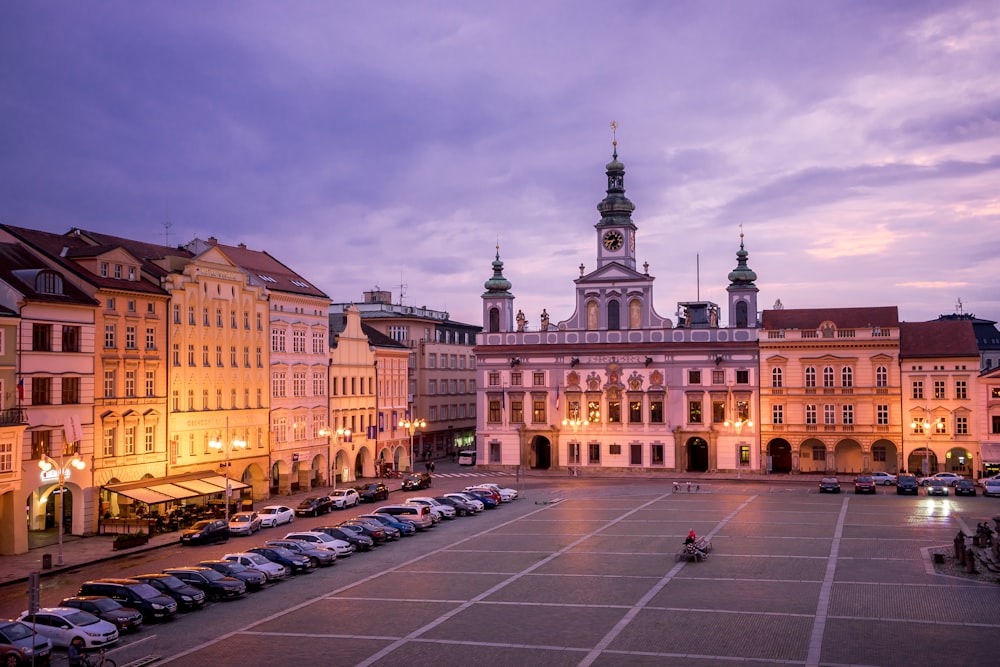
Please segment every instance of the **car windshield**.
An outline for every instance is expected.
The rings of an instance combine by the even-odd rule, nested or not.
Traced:
[[[178,591],[184,589],[187,585],[179,579],[173,576],[165,576],[156,578],[164,583],[166,587],[174,591]]]
[[[325,533],[318,533],[314,535],[305,536],[295,539],[304,539],[316,541],[327,542],[332,542],[336,540],[333,537]]]
[[[62,616],[65,620],[75,626],[85,626],[94,624],[100,622],[99,618],[90,613],[85,611],[78,610],[71,613],[67,613]]]
[[[14,642],[28,638],[34,635],[29,626],[20,622],[11,622],[0,627],[0,632],[9,642]]]
[[[838,479],[830,477],[827,477],[822,479],[822,483],[838,483]]]
[[[265,565],[270,562],[267,558],[259,554],[253,553],[247,555],[248,560],[257,565]]]
[[[279,508],[265,507],[267,508],[265,508],[261,510],[261,514],[275,514],[279,512]]]
[[[142,598],[147,600],[159,597],[161,597],[161,593],[153,587],[145,583],[141,583],[129,587],[130,589]]]
[[[872,477],[868,476],[859,476],[857,479],[858,482],[869,482],[873,481]]]
[[[346,496],[347,492],[343,490],[337,490],[332,492],[330,495],[333,496]]]
[[[287,548],[277,546],[273,546],[269,547],[275,552],[275,554],[282,558],[291,559],[295,558],[295,554]]]
[[[249,522],[251,519],[251,517],[247,515],[236,515],[231,518],[231,522],[238,523],[245,522]]]
[[[204,570],[198,570],[198,572],[208,580],[211,581],[217,581],[224,578],[224,575],[210,568]]]
[[[95,607],[101,611],[107,612],[115,610],[121,607],[119,603],[110,598],[100,598],[92,601]]]
[[[210,520],[203,520],[193,524],[191,528],[194,530],[199,530],[203,529],[214,523]]]

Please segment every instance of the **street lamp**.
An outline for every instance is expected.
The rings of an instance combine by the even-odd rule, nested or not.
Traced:
[[[225,519],[228,526],[230,512],[229,510],[231,490],[229,471],[230,463],[230,451],[234,449],[243,450],[247,448],[248,444],[245,440],[237,439],[233,439],[228,446],[219,438],[209,441],[209,446],[217,450],[223,450],[225,454],[225,477],[226,481],[225,498]],[[228,438],[228,420],[227,418],[226,433]]]
[[[923,474],[926,478],[930,473],[929,465],[930,439],[930,424],[925,417],[918,420],[915,418],[911,424],[911,428],[915,433],[919,428],[926,437],[924,462],[923,469]]]
[[[409,446],[411,457],[411,472],[414,472],[415,454],[413,445],[414,443],[414,437],[416,430],[426,428],[427,424],[425,420],[421,419],[409,420],[403,419],[398,422],[399,427],[407,430],[409,434]]]
[[[579,428],[589,426],[590,422],[586,419],[580,418],[577,410],[577,417],[564,419],[561,424],[565,427],[572,427],[575,436]],[[579,465],[579,459],[580,455],[579,450],[579,442],[575,442],[576,448],[575,454],[571,452],[571,456],[574,460],[567,463],[575,463]],[[577,476],[577,469],[573,466],[572,469],[573,476]],[[575,445],[571,441],[570,446]]]
[[[65,465],[61,453],[57,462],[44,453],[37,464],[43,473],[43,477],[48,477],[48,473],[56,469],[57,475],[59,500],[57,509],[58,527],[58,543],[57,566],[63,566],[63,524],[65,480],[69,477],[72,469],[83,471],[87,465],[77,452]]]

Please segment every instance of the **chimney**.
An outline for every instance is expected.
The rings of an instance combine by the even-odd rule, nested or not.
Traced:
[[[218,241],[216,237],[212,236],[208,237],[207,242],[208,244],[214,246],[218,244]]]

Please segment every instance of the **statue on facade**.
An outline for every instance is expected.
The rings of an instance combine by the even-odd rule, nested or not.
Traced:
[[[520,332],[524,331],[526,323],[526,318],[522,310],[519,309],[516,316],[517,327],[517,331]]]
[[[550,319],[546,309],[543,308],[543,310],[540,316],[541,328],[542,331],[547,331],[549,327]]]

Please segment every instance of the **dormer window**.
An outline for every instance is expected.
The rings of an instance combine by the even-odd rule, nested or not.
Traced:
[[[129,265],[128,270],[128,280],[133,281],[135,280],[136,272],[135,267]]]
[[[122,276],[122,266],[116,264],[114,268],[114,277],[119,280]]]
[[[61,275],[53,271],[43,270],[38,273],[35,280],[35,290],[41,293],[52,294],[63,294],[63,284]]]
[[[100,275],[103,277],[108,277],[109,273],[109,266],[107,262],[102,262],[100,266]]]

